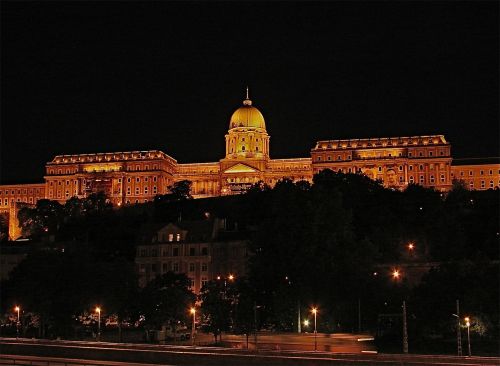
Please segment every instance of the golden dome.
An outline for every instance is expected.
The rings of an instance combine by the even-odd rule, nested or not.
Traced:
[[[265,123],[264,118],[261,112],[256,108],[252,106],[252,101],[247,97],[243,102],[243,106],[237,109],[231,116],[229,129],[240,127],[260,128],[265,130]]]

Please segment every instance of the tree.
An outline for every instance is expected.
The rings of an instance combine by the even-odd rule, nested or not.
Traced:
[[[170,271],[160,276],[158,276],[146,285],[140,294],[140,310],[144,313],[146,320],[146,324],[154,329],[160,329],[163,325],[168,324],[174,326],[180,321],[187,322],[187,310],[194,304],[196,297],[190,289],[190,280],[184,273],[178,274]]]
[[[231,314],[232,306],[232,301],[228,295],[228,281],[218,280],[210,281],[201,289],[200,298],[202,302],[201,308],[202,314],[202,320],[206,331],[213,333],[216,343],[217,341],[217,337],[223,332],[228,330],[231,323],[231,317],[227,314]],[[233,286],[230,282],[229,286]],[[229,292],[233,292],[232,288]]]
[[[177,182],[176,182],[171,186],[168,187],[173,197],[173,200],[181,200],[192,199],[191,190],[192,182],[188,180],[182,180]]]
[[[4,214],[0,214],[0,242],[7,241],[9,238],[9,231],[8,222],[9,222],[7,213],[2,213]]]
[[[44,199],[39,200],[34,208],[26,207],[21,208],[18,213],[19,225],[21,228],[24,236],[35,237],[39,237],[43,235],[56,233],[60,226],[62,214],[62,205],[55,201]]]

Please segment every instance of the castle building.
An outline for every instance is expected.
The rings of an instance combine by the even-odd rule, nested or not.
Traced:
[[[249,98],[248,91],[243,104],[231,116],[225,140],[225,156],[217,162],[183,164],[165,153],[157,150],[69,155],[59,155],[47,164],[43,184],[0,185],[0,213],[8,214],[11,219],[10,238],[19,236],[15,216],[20,203],[34,204],[41,198],[56,200],[62,203],[74,196],[82,198],[94,192],[104,191],[115,206],[151,201],[156,195],[168,193],[171,185],[177,181],[188,180],[192,182],[192,195],[196,198],[236,194],[243,192],[253,184],[262,181],[271,186],[284,177],[297,181],[302,180],[312,181],[313,175],[325,169],[347,173],[361,173],[381,181],[384,186],[401,189],[412,183],[442,191],[450,190],[454,179],[461,180],[471,189],[482,190],[500,187],[500,158],[452,160],[450,143],[441,135],[332,140],[318,141],[311,150],[310,158],[272,159],[270,155],[270,137],[267,133],[265,119]]]

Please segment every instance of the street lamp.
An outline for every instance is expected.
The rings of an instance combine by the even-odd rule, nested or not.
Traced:
[[[193,316],[192,330],[191,334],[192,346],[194,346],[195,342],[195,327],[196,315],[196,311],[195,307],[192,307],[190,310],[190,311]]]
[[[303,325],[306,327],[310,326],[309,325],[309,319],[308,321],[307,319],[303,321]]]
[[[392,272],[392,276],[394,280],[398,280],[400,278],[401,274],[399,270],[398,269],[394,269]]]
[[[312,308],[311,312],[314,314],[314,351],[317,351],[317,312],[318,312],[317,308]]]
[[[234,276],[233,274],[229,274],[228,279],[231,281],[233,281],[235,277]]]
[[[95,311],[98,313],[98,328],[97,341],[99,341],[100,343],[101,327],[101,309],[100,307],[96,307]]]
[[[464,319],[466,323],[467,328],[468,344],[468,350],[469,358],[471,355],[471,350],[470,333],[470,319],[469,317],[465,317],[465,319]]]
[[[16,338],[19,338],[19,334],[20,318],[20,306],[16,306],[14,309],[17,313],[16,331]]]

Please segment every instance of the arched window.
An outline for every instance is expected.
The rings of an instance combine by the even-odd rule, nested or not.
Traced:
[[[242,146],[242,151],[245,151],[245,146]]]

